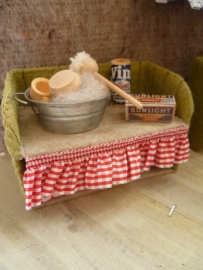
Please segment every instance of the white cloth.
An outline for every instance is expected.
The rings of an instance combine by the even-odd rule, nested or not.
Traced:
[[[196,9],[198,10],[203,9],[203,0],[188,0],[191,6],[191,8]],[[155,0],[156,3],[163,3],[167,4],[169,2],[174,0]]]
[[[168,3],[168,0],[155,0],[156,3]]]
[[[200,10],[201,9],[203,8],[203,0],[188,0],[191,6],[191,8]]]

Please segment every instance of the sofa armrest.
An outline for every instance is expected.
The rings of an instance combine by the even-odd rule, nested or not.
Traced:
[[[198,152],[202,150],[203,148],[203,120],[202,116],[203,112],[203,57],[196,57],[192,63],[188,79],[188,84],[191,90],[194,102],[194,113],[192,117],[190,126],[189,131],[189,138],[191,149]]]

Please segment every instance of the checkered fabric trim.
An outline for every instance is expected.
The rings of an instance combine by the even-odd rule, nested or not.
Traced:
[[[89,190],[110,188],[115,185],[124,184],[139,178],[141,172],[150,170],[151,166],[155,166],[161,168],[171,168],[175,163],[179,164],[188,160],[189,156],[189,144],[187,134],[187,126],[167,131],[140,137],[106,144],[102,144],[86,148],[69,151],[44,155],[26,159],[26,170],[24,174],[23,180],[26,199],[26,209],[29,210],[33,207],[40,206],[41,203],[62,195],[70,195],[80,190],[91,189]]]

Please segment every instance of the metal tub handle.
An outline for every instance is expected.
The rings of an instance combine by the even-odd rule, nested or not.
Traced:
[[[18,92],[13,94],[14,99],[20,103],[21,103],[25,105],[29,105],[29,103],[25,101],[23,101],[23,100],[18,98],[17,96],[19,95],[23,95],[25,98],[25,93],[23,92]]]

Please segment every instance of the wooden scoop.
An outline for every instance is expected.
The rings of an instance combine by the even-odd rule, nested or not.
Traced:
[[[49,80],[45,78],[35,78],[31,83],[30,92],[30,96],[32,100],[43,102],[49,102],[50,91],[49,88]]]
[[[110,88],[115,92],[121,96],[126,100],[127,100],[132,104],[137,107],[137,108],[142,109],[143,107],[142,103],[141,103],[137,100],[118,87],[114,84],[98,73],[99,68],[95,60],[91,58],[87,60],[83,60],[80,70],[81,73],[86,72],[92,72],[96,77],[102,81]]]
[[[70,92],[75,91],[81,86],[81,79],[79,75],[75,72],[71,70],[63,70],[58,72],[51,77],[49,81],[50,92],[52,96],[54,96],[58,94],[62,94]]]

